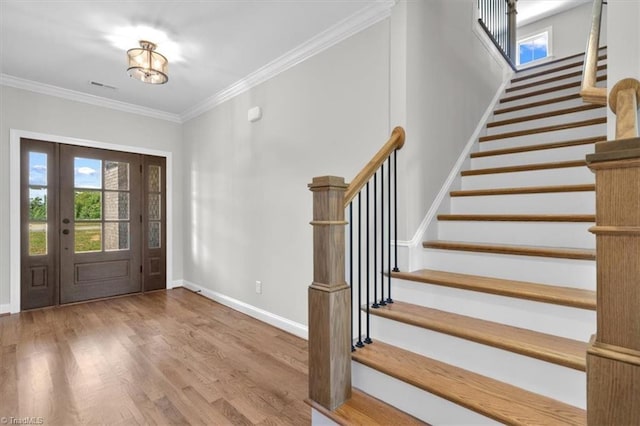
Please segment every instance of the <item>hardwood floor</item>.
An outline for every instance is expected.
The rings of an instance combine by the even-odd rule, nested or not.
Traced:
[[[49,309],[31,311],[0,318],[0,418],[42,417],[43,424],[62,425],[85,424],[117,424],[298,425],[310,423],[310,409],[303,401],[308,396],[307,342],[184,289],[165,291]]]

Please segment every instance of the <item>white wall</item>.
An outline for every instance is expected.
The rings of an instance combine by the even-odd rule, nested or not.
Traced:
[[[185,280],[192,283],[297,322],[307,324],[307,288],[312,278],[311,194],[306,187],[313,177],[330,174],[351,179],[384,143],[395,125],[407,125],[407,143],[399,155],[400,219],[399,239],[405,239],[415,232],[502,81],[502,65],[492,58],[473,30],[474,1],[399,2],[389,18],[255,88],[184,124],[185,214]],[[247,109],[259,105],[265,112],[261,122],[247,123]],[[255,293],[255,280],[262,281],[263,294]]]
[[[105,143],[159,150],[172,152],[174,165],[173,171],[174,199],[182,199],[182,155],[180,150],[181,130],[180,124],[141,116],[4,86],[0,86],[0,305],[10,304],[9,259],[9,211],[18,207],[9,205],[9,145],[10,129],[22,130],[59,136],[83,139]],[[182,278],[182,206],[179,201],[173,204],[174,234],[173,279]]]
[[[422,221],[503,80],[504,62],[491,55],[473,28],[478,25],[474,18],[474,11],[477,3],[473,0],[454,0],[424,1],[409,1],[396,7],[393,13],[406,14],[405,18],[393,17],[399,22],[405,21],[407,26],[406,37],[406,129],[409,140],[398,157],[399,168],[406,175],[401,178],[400,201],[406,215],[400,218],[398,236],[401,241],[411,239]]]
[[[518,28],[517,33],[518,38],[528,36],[543,30],[548,27],[552,27],[552,55],[556,58],[560,58],[576,54],[585,52],[587,42],[591,27],[592,10],[593,4],[589,2],[563,12]],[[601,31],[600,45],[603,46],[607,45],[607,8],[606,4],[603,8],[603,17]]]
[[[633,1],[611,0],[608,5],[609,11],[608,17],[609,25],[608,70],[608,88],[610,91],[619,80],[626,78],[634,78],[640,80],[640,25],[640,1]],[[608,138],[611,140],[615,139],[615,115],[608,108]]]
[[[185,280],[300,323],[307,324],[307,289],[312,279],[312,196],[306,186],[314,176],[335,175],[351,180],[389,137],[389,21],[385,20],[239,96],[184,124],[185,202]],[[262,120],[252,124],[247,121],[247,109],[259,105],[263,111]],[[263,287],[262,295],[255,292],[255,280],[261,280]]]

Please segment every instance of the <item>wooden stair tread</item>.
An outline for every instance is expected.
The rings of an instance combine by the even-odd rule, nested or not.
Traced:
[[[461,176],[471,176],[491,174],[506,173],[530,171],[564,168],[579,167],[586,166],[586,160],[572,160],[570,161],[544,163],[536,163],[521,165],[478,169],[466,170],[461,172]]]
[[[582,76],[583,72],[581,68],[580,70],[572,72],[558,76],[548,78],[534,82],[522,84],[523,85],[512,86],[506,89],[506,93],[512,92],[537,86],[553,82],[575,77]],[[606,70],[608,65],[602,64],[597,67],[597,71]]]
[[[479,158],[500,155],[506,155],[525,152],[570,147],[597,143],[606,141],[607,139],[606,135],[596,137],[579,139],[567,141],[532,145],[494,150],[474,152],[469,156],[472,158]]]
[[[595,215],[571,214],[484,214],[441,214],[437,216],[438,220],[447,221],[494,221],[517,222],[595,222]]]
[[[523,122],[542,119],[550,117],[569,114],[591,110],[605,107],[605,105],[591,104],[586,104],[575,107],[563,109],[536,114],[504,120],[491,122],[487,124],[487,128],[491,128]]]
[[[507,325],[399,301],[374,309],[368,310],[371,314],[475,342],[485,345],[505,350],[581,371],[586,371],[586,363],[587,343]]]
[[[485,136],[479,138],[479,142],[484,142],[515,137],[551,132],[595,125],[600,124],[606,124],[607,120],[606,116],[573,122],[541,127],[498,134]]]
[[[538,246],[510,245],[478,243],[474,243],[455,241],[433,240],[435,241],[427,241],[423,242],[423,247],[428,248],[449,250],[479,252],[496,254],[519,255],[542,257],[559,258],[582,260],[595,260],[595,250],[588,249],[566,248],[562,248]]]
[[[560,402],[484,376],[380,342],[376,342],[352,353],[352,359],[362,364],[398,379],[500,422],[512,425],[582,425],[586,424],[586,415],[584,410]]]
[[[580,87],[582,82],[577,80],[576,82],[572,82],[535,91],[533,91],[517,95],[506,97],[500,99],[500,103],[505,103],[526,98],[554,92],[567,89]],[[596,76],[596,81],[598,82],[607,80],[607,75]]]
[[[582,67],[585,61],[581,60],[572,63],[557,67],[551,68],[547,70],[535,73],[520,77],[513,78],[510,83],[515,83],[529,79],[538,77],[569,69],[580,66]],[[604,60],[608,59],[606,54],[602,54],[598,57],[598,61]],[[562,60],[571,59],[570,58],[563,58]],[[584,57],[584,54],[580,55]]]
[[[307,399],[304,401],[310,406],[335,422],[342,426],[377,426],[375,425],[386,426],[392,424],[400,424],[409,426],[414,425],[428,425],[428,424],[370,395],[353,387],[351,398],[339,407],[332,411],[327,409],[314,401]]]
[[[392,272],[392,277],[426,284],[437,285],[466,290],[480,292],[521,299],[591,310],[596,310],[596,295],[595,291],[527,282],[464,274],[442,271],[424,269],[411,272]]]
[[[497,115],[516,111],[557,103],[582,98],[579,92],[572,94],[554,98],[547,99],[530,103],[504,108],[494,110],[494,116]]]
[[[451,197],[480,196],[507,195],[527,194],[546,193],[579,192],[591,192],[595,191],[595,184],[580,184],[576,185],[541,186],[501,188],[478,189],[472,190],[458,190],[449,192]]]

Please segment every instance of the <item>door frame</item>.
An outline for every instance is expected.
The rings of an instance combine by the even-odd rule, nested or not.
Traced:
[[[166,265],[167,271],[166,288],[171,289],[175,287],[173,280],[173,189],[173,165],[171,152],[128,145],[123,145],[49,134],[15,129],[10,129],[10,150],[9,154],[10,164],[10,248],[9,252],[10,262],[10,313],[20,313],[21,285],[21,239],[20,231],[21,227],[20,208],[20,143],[22,138],[40,140],[57,143],[147,155],[162,157],[166,158],[166,204],[167,208],[166,223]]]

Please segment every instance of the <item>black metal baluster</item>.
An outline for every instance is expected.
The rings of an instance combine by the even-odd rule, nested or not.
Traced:
[[[351,325],[350,330],[351,352],[355,351],[355,347],[353,344],[353,324],[354,320],[353,315],[353,202],[349,202],[349,252],[350,274],[350,279],[349,283],[350,289],[350,317],[351,319],[350,321]]]
[[[395,261],[393,271],[395,272],[399,272],[398,265],[398,247],[397,243],[398,235],[397,205],[397,197],[398,199],[397,192],[397,150],[395,150],[393,154],[394,160],[394,221],[394,232],[395,242],[394,246],[395,252]]]
[[[391,155],[388,158],[388,167],[388,216],[388,264],[390,270],[391,268],[391,185]],[[391,271],[389,271],[388,277],[388,281],[387,292],[388,296],[384,303],[393,303],[393,301],[390,296],[391,296]]]
[[[366,298],[365,302],[366,306],[366,337],[364,342],[368,344],[372,343],[370,336],[370,312],[369,308],[370,292],[370,215],[369,211],[370,205],[370,201],[369,182],[367,182],[366,187],[366,253],[365,251],[366,259]]]
[[[384,215],[384,161],[381,166],[381,173],[380,177],[381,185],[381,200],[380,204],[381,214],[381,253],[380,257],[381,273],[381,295],[379,303],[380,306],[386,306],[384,294],[384,269],[385,271],[384,262],[384,250],[385,246],[384,239],[385,236],[384,231],[385,226]]]
[[[373,177],[374,191],[373,201],[374,219],[374,229],[373,236],[374,240],[373,247],[373,259],[374,265],[373,272],[374,278],[373,289],[374,291],[372,308],[379,308],[379,304],[377,302],[377,285],[378,281],[377,268],[377,223],[378,225],[377,216],[377,181],[378,173],[376,172]]]
[[[362,202],[361,197],[362,193],[360,191],[358,194],[358,303],[357,307],[358,323],[358,340],[355,346],[360,348],[364,347],[364,343],[362,341],[362,316],[360,311],[360,307],[362,304],[361,297],[362,299],[362,291],[361,268],[362,264],[361,259],[362,254],[361,243],[362,238],[361,215],[361,206]]]

